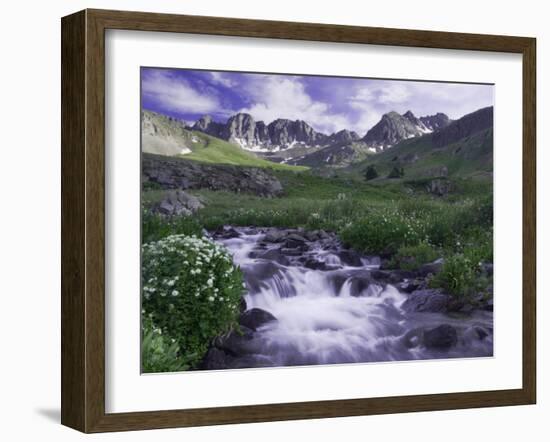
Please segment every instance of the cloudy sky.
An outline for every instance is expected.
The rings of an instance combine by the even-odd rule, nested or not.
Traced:
[[[330,133],[346,128],[357,132],[361,135],[377,123],[383,114],[392,110],[401,113],[411,110],[417,117],[443,112],[455,119],[480,108],[493,104],[493,86],[485,85],[333,77],[261,74],[170,69],[141,68],[142,92],[142,108],[159,112],[192,122],[206,114],[221,122],[225,122],[228,117],[238,112],[250,113],[256,120],[262,120],[267,124],[278,118],[299,119],[306,121],[318,131]]]

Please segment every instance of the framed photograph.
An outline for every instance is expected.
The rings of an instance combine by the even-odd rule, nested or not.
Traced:
[[[536,401],[535,293],[536,241],[535,38],[95,10],[87,10],[62,18],[62,423],[84,432],[97,432],[530,404]]]

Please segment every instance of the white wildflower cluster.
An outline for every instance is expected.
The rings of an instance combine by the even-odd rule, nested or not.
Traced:
[[[142,245],[142,266],[144,279],[143,288],[143,295],[146,300],[150,300],[152,296],[171,299],[185,297],[199,298],[203,296],[209,302],[228,302],[231,308],[238,306],[238,300],[231,300],[229,296],[224,294],[224,289],[231,291],[233,287],[232,279],[235,269],[230,256],[225,248],[205,237],[178,235],[173,235],[159,241]]]

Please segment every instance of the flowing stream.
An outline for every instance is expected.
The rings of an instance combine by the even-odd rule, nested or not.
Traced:
[[[294,248],[286,247],[279,242],[266,241],[267,229],[249,228],[232,228],[234,237],[216,239],[230,251],[236,264],[243,270],[248,291],[245,297],[248,310],[258,308],[272,314],[276,319],[262,324],[239,340],[239,352],[234,352],[227,368],[323,364],[440,358],[492,356],[493,347],[493,312],[477,310],[467,315],[450,315],[442,313],[405,312],[401,307],[409,295],[400,291],[393,285],[378,281],[373,276],[381,263],[378,257],[361,257],[351,264],[342,259],[343,249],[336,239],[309,240]],[[423,340],[423,332],[443,325],[450,326],[457,331],[446,344],[444,335],[442,344],[428,346]]]

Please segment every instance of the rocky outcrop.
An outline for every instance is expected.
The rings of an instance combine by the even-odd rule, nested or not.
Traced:
[[[162,215],[169,216],[188,216],[205,206],[202,203],[198,198],[179,189],[172,191],[168,191],[165,196],[159,204],[153,207],[153,211]]]
[[[144,154],[142,158],[142,182],[155,183],[166,189],[204,189],[253,193],[261,196],[272,197],[282,194],[283,190],[282,186],[278,179],[269,173],[266,169],[218,164],[208,164],[176,158]]]
[[[401,306],[402,309],[408,312],[429,312],[433,313],[438,312],[446,312],[448,304],[451,299],[449,295],[445,294],[439,289],[425,289],[423,290],[417,290],[412,292]]]
[[[426,186],[426,191],[434,195],[440,196],[444,196],[453,191],[453,184],[450,180],[442,178],[438,178],[429,181]]]
[[[473,134],[492,127],[493,125],[493,106],[490,107],[482,108],[459,119],[454,121],[443,129],[434,134],[432,139],[435,147],[442,147],[458,141]]]
[[[426,330],[424,333],[424,345],[428,348],[442,350],[446,350],[452,347],[457,344],[458,340],[457,330],[452,326],[448,324],[443,324],[432,329]]]
[[[452,121],[446,114],[442,113],[436,113],[435,115],[431,115],[418,118],[426,128],[433,132],[440,130],[449,125]]]
[[[203,116],[193,125],[193,130],[197,130],[239,145],[244,149],[256,151],[269,151],[289,148],[297,143],[307,146],[316,146],[325,145],[330,137],[313,129],[309,124],[302,120],[277,119],[267,125],[262,121],[256,122],[250,114],[244,113],[237,113],[229,118],[226,123],[214,122],[210,116]],[[353,137],[350,132],[349,136]]]
[[[259,328],[269,323],[277,320],[277,318],[269,312],[265,310],[258,308],[253,308],[242,313],[239,318],[239,323],[243,326],[255,331]]]
[[[447,126],[451,121],[446,114],[441,113],[431,116],[427,116],[418,118],[410,110],[402,115],[394,111],[384,114],[379,122],[369,130],[362,140],[370,146],[374,148],[378,151],[383,150],[396,144],[404,140],[421,136],[430,133],[438,131]]]

